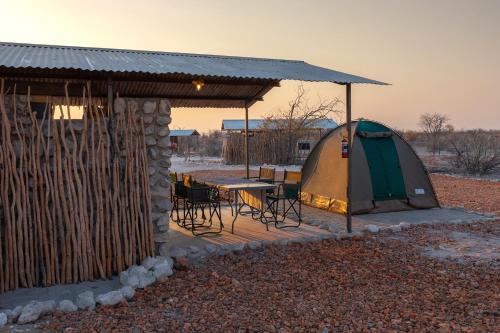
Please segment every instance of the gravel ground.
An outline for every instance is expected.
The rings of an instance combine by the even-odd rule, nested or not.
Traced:
[[[494,213],[500,216],[500,182],[462,178],[436,174],[432,174],[431,178],[438,196],[440,203],[444,206],[460,206],[470,210]]]
[[[57,315],[46,322],[43,328],[50,331],[83,332],[326,332],[325,327],[330,332],[498,332],[500,325],[500,270],[497,257],[479,258],[467,255],[467,251],[455,259],[437,258],[424,254],[424,249],[438,249],[457,241],[451,235],[466,234],[493,239],[500,238],[500,220],[472,225],[442,225],[420,226],[395,234],[389,232],[342,241],[329,240],[307,245],[295,244],[284,247],[270,246],[260,250],[209,258],[206,263],[175,274],[166,282],[158,283],[144,291],[138,291],[134,300],[114,308],[99,307],[96,311]],[[433,174],[432,178],[442,205],[461,206],[478,211],[500,212],[500,184]],[[230,171],[234,175],[242,175],[243,171]],[[218,170],[209,175],[220,175],[224,171]]]
[[[437,260],[420,254],[419,247],[439,245],[439,236],[429,237],[429,230],[444,229],[499,234],[498,223],[494,229],[490,225],[480,224],[469,231],[467,226],[421,226],[402,233],[372,236],[345,241],[327,241],[306,245],[294,244],[287,247],[272,246],[259,251],[245,251],[240,254],[208,259],[207,264],[184,271],[179,271],[165,283],[156,284],[145,291],[139,292],[134,300],[117,308],[98,308],[96,312],[88,312],[60,315],[49,323],[45,328],[67,332],[100,332],[104,331],[131,332],[169,331],[182,332],[322,332],[326,326],[331,332],[363,331],[386,332],[416,331],[431,332],[494,332],[500,326],[500,270],[486,263],[471,259],[460,262]]]

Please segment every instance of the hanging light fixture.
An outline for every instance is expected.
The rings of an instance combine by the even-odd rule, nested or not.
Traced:
[[[203,80],[202,79],[198,79],[193,81],[192,82],[193,85],[197,91],[201,91],[203,88],[205,84]]]

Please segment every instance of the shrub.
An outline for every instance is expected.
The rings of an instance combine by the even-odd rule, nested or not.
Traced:
[[[500,165],[500,147],[499,140],[496,133],[492,131],[486,131],[477,129],[463,132],[454,133],[450,143],[453,149],[454,155],[454,166],[465,171],[470,174],[485,174],[490,172],[498,166]]]

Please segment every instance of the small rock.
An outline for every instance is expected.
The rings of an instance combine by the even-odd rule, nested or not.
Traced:
[[[398,225],[394,225],[396,226],[392,226],[388,229],[391,230],[393,232],[401,232],[402,230],[402,228]]]
[[[189,260],[185,257],[180,256],[182,257],[176,257],[174,267],[178,270],[187,270],[190,268],[190,264]]]
[[[105,306],[112,306],[117,304],[123,301],[124,297],[120,291],[114,290],[116,291],[111,291],[107,293],[99,295],[96,298],[97,303],[98,303]]]
[[[378,233],[380,230],[381,229],[377,226],[372,224],[370,224],[366,226],[366,230],[371,233]]]
[[[187,256],[187,252],[186,249],[178,247],[173,247],[170,249],[170,253],[171,257],[176,258],[181,257],[185,257]]]
[[[53,300],[49,300],[47,301],[39,302],[41,309],[41,315],[54,312],[56,308],[56,302]]]
[[[8,323],[8,318],[6,314],[4,313],[0,313],[0,328],[4,326]]]
[[[279,245],[283,246],[287,246],[289,244],[289,240],[287,239],[280,239],[278,242]]]
[[[125,270],[127,271],[122,271],[119,276],[120,283],[125,286],[129,286],[136,289],[139,284],[139,278],[137,275],[133,274],[130,273],[130,270]]]
[[[129,286],[133,288],[144,288],[154,282],[154,277],[153,272],[148,271],[144,266],[140,265],[138,266],[131,266],[128,270],[120,272],[120,280],[121,284],[125,286]]]
[[[120,292],[123,296],[125,299],[129,300],[133,298],[135,294],[135,290],[131,287],[129,286],[125,286],[119,289]]]
[[[76,304],[80,310],[94,310],[95,308],[96,303],[94,297],[94,295],[92,291],[86,291],[82,293],[80,293],[77,297]]]
[[[14,309],[10,310],[6,310],[5,313],[6,314],[9,321],[10,322],[14,322],[17,320],[21,313],[23,308],[23,306],[19,305],[18,307],[17,305]]]
[[[329,224],[327,223],[321,223],[319,226],[320,229],[329,230]]]
[[[139,283],[137,287],[140,289],[143,289],[150,285],[154,283],[156,279],[155,280],[154,272],[149,271],[144,274],[141,274],[139,277]]]
[[[149,270],[153,268],[153,266],[157,264],[159,260],[157,257],[152,257],[148,256],[143,260],[142,265],[146,270]]]
[[[59,311],[66,312],[74,312],[78,310],[78,307],[70,300],[64,300],[60,301],[57,307],[58,312]]]
[[[410,224],[406,222],[401,222],[399,225],[399,228],[400,226],[401,230],[405,230],[409,228],[410,226]]]
[[[255,250],[262,247],[262,243],[258,241],[251,241],[248,245],[249,248],[253,250]]]
[[[205,246],[205,250],[206,250],[208,254],[213,254],[217,252],[217,246],[216,246],[212,244],[208,244]]]
[[[163,264],[155,265],[154,267],[154,271],[153,271],[155,279],[159,281],[163,281],[173,274],[172,267],[169,263],[161,263]]]
[[[167,136],[170,132],[171,131],[167,128],[169,127],[162,127],[157,133],[159,136],[164,137],[162,136]]]
[[[233,244],[231,249],[232,249],[233,252],[239,252],[243,251],[246,245],[247,244],[241,243],[235,243],[237,244]]]
[[[170,257],[165,257],[161,256],[157,257],[158,261],[155,266],[159,265],[163,265],[165,264],[169,266],[171,268],[173,268],[174,264],[174,262],[172,258]],[[155,268],[156,267],[153,267],[153,271]]]
[[[200,250],[200,248],[196,246],[192,245],[188,247],[189,251],[192,253],[198,253]]]
[[[33,301],[24,306],[22,311],[17,321],[18,324],[24,324],[29,323],[35,321],[39,318],[42,313],[42,306],[39,302]]]

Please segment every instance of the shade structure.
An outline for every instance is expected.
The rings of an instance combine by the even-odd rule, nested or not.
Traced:
[[[382,82],[310,64],[303,61],[183,53],[51,45],[11,43],[0,42],[0,76],[8,78],[6,87],[16,85],[17,93],[26,93],[28,85],[33,95],[66,96],[61,84],[69,81],[68,94],[81,97],[82,87],[91,81],[93,97],[107,97],[108,84],[112,81],[113,91],[129,97],[148,97],[168,98],[173,107],[245,108],[251,106],[273,88],[279,86],[280,80],[291,80],[325,82],[344,84],[354,83],[385,84]],[[203,90],[195,90],[192,83],[196,80],[204,80]]]
[[[351,169],[351,204],[352,214],[383,212],[438,207],[438,202],[431,182],[423,164],[409,144],[399,134],[384,125],[373,121],[361,120],[352,122]],[[306,204],[341,213],[347,213],[347,197],[346,190],[348,183],[347,175],[348,159],[342,156],[342,141],[347,141],[347,128],[345,124],[326,134],[315,147],[308,157],[303,167],[303,175],[302,198]]]
[[[350,124],[351,114],[351,85],[360,83],[383,85],[387,83],[310,64],[303,61],[166,52],[34,44],[0,42],[0,75],[5,91],[14,91],[18,94],[70,97],[80,98],[85,88],[89,87],[93,97],[104,98],[109,102],[116,96],[126,96],[130,98],[167,98],[173,107],[206,108],[245,108],[246,165],[247,175],[249,175],[248,150],[248,123],[249,109],[256,101],[261,101],[268,92],[279,85],[282,80],[291,80],[317,82],[329,82],[346,86],[346,121]],[[203,81],[203,89],[193,89],[193,83]],[[351,231],[350,213],[347,213],[347,230]],[[346,190],[350,194],[350,185]]]

